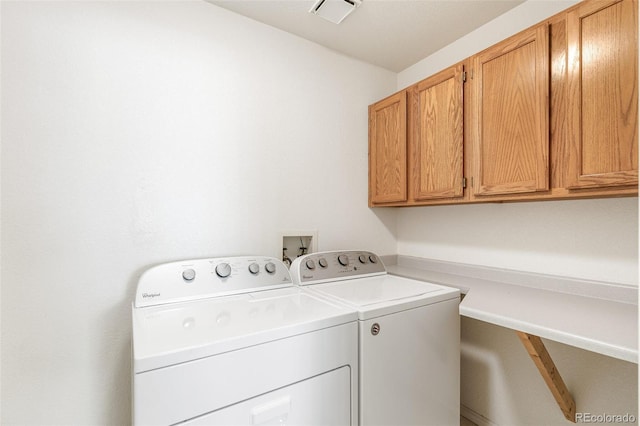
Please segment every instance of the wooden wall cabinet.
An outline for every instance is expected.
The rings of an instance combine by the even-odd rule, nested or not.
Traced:
[[[408,90],[409,94],[409,200],[414,201],[421,201],[463,197],[464,192],[463,145],[464,138],[463,119],[463,64],[458,64],[418,83]]]
[[[637,2],[629,0],[585,2],[567,14],[568,75],[568,131],[570,146],[567,180],[567,188],[572,189],[632,185],[638,185],[638,20]]]
[[[407,98],[406,91],[401,91],[369,107],[369,205],[403,202],[407,201]]]
[[[536,192],[549,190],[549,24],[544,23],[514,36],[488,49],[473,57],[473,113],[475,122],[474,165],[474,192],[475,196]]]
[[[445,200],[449,202],[464,195],[463,144],[464,137],[463,120],[463,64],[458,64],[374,104],[369,107],[369,205],[411,205],[436,200]]]
[[[369,136],[370,152],[369,206],[393,206],[630,196],[638,195],[638,0],[586,0],[445,70],[371,106]]]

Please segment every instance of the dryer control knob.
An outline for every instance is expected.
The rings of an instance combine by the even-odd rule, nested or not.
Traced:
[[[275,273],[276,269],[276,265],[272,262],[268,262],[265,266],[265,270],[270,274],[271,274]]]
[[[191,269],[187,269],[182,272],[182,278],[186,281],[191,281],[195,279],[196,274],[195,270],[190,268]]]
[[[305,266],[310,270],[314,270],[315,268],[315,262],[311,259],[309,259],[305,261]]]
[[[343,254],[338,256],[338,262],[343,266],[347,266],[349,263],[349,259],[347,255]]]
[[[216,266],[215,271],[218,276],[222,278],[225,278],[231,275],[231,266],[227,263],[221,263]]]
[[[318,261],[320,267],[325,268],[328,266],[328,263],[325,258],[320,258]]]
[[[258,263],[254,263],[251,263],[248,268],[249,272],[254,275],[258,274],[259,270],[259,267]]]
[[[373,255],[370,255],[369,258],[370,262],[373,263],[377,263],[378,261],[377,257]]]
[[[359,258],[360,263],[365,264],[367,263],[367,257],[364,255],[359,255],[358,260]]]

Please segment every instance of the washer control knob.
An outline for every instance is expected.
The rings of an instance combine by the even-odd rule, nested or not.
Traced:
[[[225,278],[231,275],[231,266],[227,263],[221,263],[216,266],[215,271],[218,276],[222,278]]]
[[[374,255],[370,255],[369,258],[370,262],[373,263],[377,263],[378,261],[377,257]]]
[[[315,262],[311,259],[307,259],[305,262],[305,266],[310,270],[314,270],[316,266],[315,267]]]
[[[318,261],[318,265],[319,263],[320,267],[325,268],[328,266],[328,263],[325,258],[320,258]]]
[[[358,260],[359,258],[360,263],[365,264],[367,263],[367,257],[364,255],[359,255]]]
[[[276,265],[272,262],[268,262],[265,266],[265,270],[270,274],[271,274],[275,273],[276,269]]]
[[[249,272],[254,275],[258,274],[260,268],[259,267],[258,263],[254,263],[251,263],[248,268]]]
[[[338,256],[338,262],[343,266],[347,266],[349,263],[349,259],[347,255],[343,254]]]
[[[190,268],[191,269],[187,269],[182,272],[182,277],[184,280],[189,282],[195,279],[196,274],[195,270]]]

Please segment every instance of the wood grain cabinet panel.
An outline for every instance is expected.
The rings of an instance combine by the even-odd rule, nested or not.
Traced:
[[[374,104],[369,107],[369,205],[402,202],[407,200],[407,101],[406,92],[402,91]]]
[[[567,187],[571,189],[632,185],[638,185],[638,19],[637,1],[623,0],[604,1],[600,0],[583,3],[567,14],[568,72],[568,119],[569,149]]]
[[[369,107],[369,206],[403,206],[629,196],[638,196],[638,0],[585,0],[544,21]],[[467,72],[466,82],[460,77]]]
[[[463,197],[463,181],[463,65],[459,64],[418,83],[410,91],[410,121],[409,165],[410,163],[409,199],[419,201],[446,198]]]
[[[489,195],[525,193],[549,190],[549,34],[548,25],[544,23],[497,44],[475,56],[473,60],[475,129],[474,195],[484,196]]]

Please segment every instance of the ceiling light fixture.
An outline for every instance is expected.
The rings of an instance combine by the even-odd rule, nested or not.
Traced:
[[[361,4],[361,0],[318,0],[308,12],[319,16],[335,24],[339,24]]]

